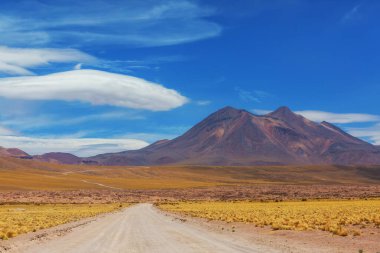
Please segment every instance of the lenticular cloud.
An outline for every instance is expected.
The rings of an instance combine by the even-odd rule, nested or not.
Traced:
[[[0,97],[30,100],[55,100],[88,102],[94,105],[109,105],[139,109],[144,109],[154,111],[163,111],[172,109],[181,106],[189,100],[174,90],[166,88],[164,86],[135,77],[95,70],[72,70],[74,71],[63,72],[42,76],[14,77],[0,79]]]
[[[57,63],[82,62],[88,63],[89,62],[96,62],[96,58],[92,56],[75,49],[55,49],[43,48],[39,49],[23,48],[12,48],[0,46],[0,72],[13,75],[33,75],[35,74],[28,69],[31,68],[43,65],[47,65],[54,62]]]

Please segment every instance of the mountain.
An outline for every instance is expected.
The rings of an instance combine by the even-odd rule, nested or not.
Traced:
[[[339,128],[327,122],[316,123],[294,113],[288,107],[281,107],[275,111],[266,115],[258,116],[244,110],[240,110],[230,107],[226,107],[212,114],[182,135],[172,140],[165,140],[159,141],[139,150],[98,155],[87,159],[87,160],[106,165],[151,165],[174,164],[223,165],[271,165],[294,164],[339,164],[346,165],[369,164],[380,164],[380,149],[375,146],[348,134]]]
[[[30,155],[23,151],[19,149],[15,148],[8,148],[0,147],[0,157],[8,157],[25,158],[30,158]]]
[[[45,153],[47,154],[33,156],[33,159],[36,160],[40,161],[57,163],[68,164],[78,164],[82,163],[82,158],[80,158],[74,155],[69,153],[56,152],[53,152],[49,153]]]

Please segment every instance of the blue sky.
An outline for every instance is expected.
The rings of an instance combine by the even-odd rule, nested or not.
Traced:
[[[0,145],[21,148],[32,154],[54,151],[71,152],[82,156],[139,148],[162,138],[174,138],[217,109],[229,105],[261,114],[284,105],[315,121],[325,120],[334,123],[356,136],[380,145],[380,73],[377,68],[380,64],[380,15],[380,3],[376,1],[246,0],[229,1],[157,0],[140,1],[104,0],[83,1],[59,0],[54,1],[42,0],[5,0],[0,2]]]

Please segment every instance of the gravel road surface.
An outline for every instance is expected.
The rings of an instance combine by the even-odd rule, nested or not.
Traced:
[[[235,237],[219,234],[188,222],[184,222],[167,215],[160,211],[150,204],[140,204],[127,208],[121,212],[106,216],[62,236],[33,245],[29,245],[27,249],[20,249],[20,252],[35,253],[149,253],[244,253],[267,252],[279,252],[273,249],[265,248],[258,245],[253,245],[248,242]]]

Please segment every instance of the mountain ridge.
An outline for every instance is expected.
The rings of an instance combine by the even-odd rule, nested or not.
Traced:
[[[142,149],[102,154],[86,158],[81,158],[68,153],[53,152],[31,157],[35,160],[59,163],[73,164],[126,165],[161,165],[176,164],[209,165],[315,165],[331,164],[342,165],[371,165],[380,164],[380,148],[350,135],[335,125],[324,121],[320,123],[315,122],[295,113],[285,106],[280,107],[273,112],[263,115],[256,115],[244,109],[237,109],[230,106],[226,106],[212,113],[180,136],[171,140],[159,140]],[[19,153],[22,159],[30,156],[25,153]]]
[[[359,164],[380,164],[380,150],[375,146],[348,134],[333,124],[327,122],[317,123],[309,120],[300,115],[294,113],[289,108],[284,106],[266,115],[256,115],[248,111],[227,106],[211,114],[182,135],[172,140],[162,142],[158,142],[140,150],[122,152],[110,154],[103,154],[88,158],[101,164],[110,165],[153,165],[176,164],[223,165],[257,165],[274,164],[278,165],[299,164],[340,164],[344,165]]]

